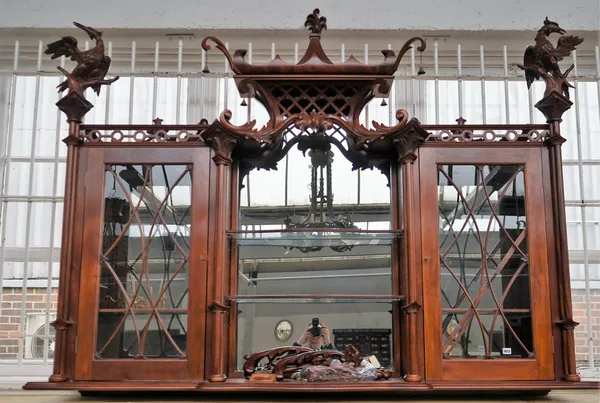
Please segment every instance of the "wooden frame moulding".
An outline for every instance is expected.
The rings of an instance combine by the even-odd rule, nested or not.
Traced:
[[[548,124],[470,125],[460,116],[456,125],[424,125],[401,109],[396,112],[397,123],[389,127],[374,121],[369,129],[360,123],[359,115],[370,100],[387,97],[401,59],[414,45],[419,53],[426,50],[426,41],[419,37],[410,38],[397,53],[383,49],[383,61],[377,65],[362,64],[351,56],[345,63],[333,64],[322,48],[321,35],[327,28],[327,19],[316,9],[306,17],[305,27],[309,30],[309,44],[303,57],[295,64],[289,64],[278,56],[266,64],[249,64],[242,49],[231,54],[222,41],[210,35],[201,42],[207,52],[213,43],[227,60],[242,98],[254,98],[267,109],[270,119],[260,130],[253,121],[239,126],[231,124],[232,112],[226,109],[212,124],[205,120],[195,125],[164,125],[158,117],[151,125],[82,125],[83,116],[94,106],[85,99],[86,88],[99,93],[102,86],[114,83],[119,77],[105,78],[112,60],[105,54],[102,32],[77,23],[97,44],[89,50],[79,51],[75,38],[65,37],[48,45],[46,53],[54,57],[69,56],[78,64],[72,72],[59,68],[66,78],[58,90],[68,92],[57,104],[69,123],[62,245],[57,319],[54,323],[57,347],[53,371],[48,383],[27,383],[25,389],[126,390],[268,391],[336,392],[342,385],[333,383],[289,383],[257,384],[238,378],[236,371],[236,312],[230,312],[235,303],[225,298],[237,289],[237,251],[229,249],[226,231],[238,228],[239,188],[244,177],[253,169],[273,169],[291,148],[326,150],[336,146],[356,170],[377,168],[389,178],[392,208],[392,230],[403,231],[403,241],[394,240],[392,248],[393,294],[404,294],[402,305],[393,307],[394,342],[400,344],[392,356],[397,364],[395,380],[343,385],[348,391],[521,390],[545,390],[563,388],[592,388],[599,384],[581,383],[575,369],[573,328],[577,325],[572,316],[562,170],[560,123],[564,112],[570,108],[568,75],[571,69],[562,74],[556,63],[583,41],[576,36],[564,36],[555,48],[546,38],[552,33],[566,33],[555,23],[546,19],[535,40],[536,44],[526,49],[523,66],[528,86],[537,79],[544,79],[547,91],[536,106],[545,116]],[[194,148],[210,146],[213,163],[208,170],[208,205],[204,213],[210,238],[207,247],[205,294],[205,337],[202,379],[180,382],[168,376],[153,382],[129,381],[127,365],[116,370],[123,380],[96,382],[89,380],[89,368],[75,366],[75,350],[83,348],[76,338],[85,323],[76,312],[85,295],[81,293],[81,261],[86,248],[83,227],[99,213],[90,210],[94,203],[86,205],[86,176],[91,155],[119,147],[129,153],[184,147]],[[507,156],[516,148],[534,148],[541,151],[543,192],[546,232],[549,284],[546,294],[551,297],[554,343],[554,380],[520,381],[496,373],[494,382],[469,380],[473,369],[481,372],[483,363],[445,382],[428,373],[429,361],[440,359],[430,355],[430,340],[425,329],[432,319],[425,315],[427,304],[435,300],[432,289],[422,281],[433,256],[422,256],[428,230],[438,229],[419,213],[427,201],[420,199],[429,186],[418,160],[424,151],[458,148],[475,155],[490,147]],[[334,136],[343,133],[344,143]],[[148,371],[160,374],[160,367]]]

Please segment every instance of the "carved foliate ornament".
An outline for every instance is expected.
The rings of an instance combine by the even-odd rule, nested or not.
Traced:
[[[231,124],[231,111],[224,111],[214,124],[233,137],[238,139],[231,154],[244,166],[244,173],[254,168],[276,169],[277,163],[289,150],[289,143],[285,136],[291,129],[301,131],[295,137],[309,137],[316,132],[325,133],[328,141],[340,148],[331,137],[329,131],[340,131],[348,142],[341,151],[353,164],[354,169],[373,168],[397,157],[392,139],[408,121],[408,113],[401,109],[396,112],[397,124],[388,126],[372,121],[372,128],[365,127],[360,121],[361,112],[374,97],[388,97],[396,71],[403,56],[415,45],[418,52],[424,52],[426,45],[421,37],[413,37],[406,42],[397,54],[391,50],[382,50],[383,61],[375,65],[368,65],[351,56],[343,63],[334,63],[327,57],[321,43],[321,35],[327,28],[327,19],[316,9],[306,17],[305,26],[310,32],[308,46],[304,54],[296,64],[290,64],[277,55],[272,61],[262,64],[251,64],[246,59],[247,50],[236,50],[232,55],[223,42],[211,35],[203,39],[202,48],[207,51],[211,49],[211,43],[224,54],[231,67],[240,95],[244,98],[254,98],[265,107],[271,119],[261,128],[257,128],[254,120],[239,126]]]
[[[422,128],[419,121],[415,118],[412,118],[398,133],[394,135],[392,141],[397,150],[400,161],[404,162],[413,163],[416,159],[416,153],[419,147],[428,137],[429,133]]]
[[[327,20],[325,16],[320,16],[320,10],[317,8],[313,10],[313,13],[308,15],[305,22],[304,26],[310,30],[312,34],[319,34],[320,36],[322,30],[327,30],[327,23],[326,25]]]

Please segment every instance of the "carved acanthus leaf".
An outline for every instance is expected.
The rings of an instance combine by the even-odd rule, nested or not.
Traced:
[[[232,162],[231,155],[238,141],[236,137],[223,131],[217,130],[212,130],[207,133],[203,133],[203,139],[213,150],[215,154],[212,160],[218,165],[227,165]]]
[[[422,128],[419,121],[413,117],[392,139],[392,142],[397,150],[400,160],[408,160],[408,162],[414,161],[416,158],[416,151],[427,138],[429,133]]]

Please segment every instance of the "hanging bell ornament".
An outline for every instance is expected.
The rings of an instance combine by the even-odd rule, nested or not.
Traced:
[[[426,74],[426,73],[422,66],[423,64],[423,55],[421,51],[420,56],[420,66],[418,72],[417,71],[418,76],[420,76]]]
[[[247,100],[243,99],[240,105],[243,107],[246,107],[247,105],[246,101]]]
[[[386,106],[388,105],[385,99],[386,98],[384,98],[381,103],[381,106]]]

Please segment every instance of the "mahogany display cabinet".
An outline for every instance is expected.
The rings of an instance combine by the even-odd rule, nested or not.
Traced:
[[[320,45],[326,21],[316,9],[306,20],[310,40],[305,55],[293,66],[278,57],[262,66],[248,63],[242,50],[231,55],[219,39],[207,36],[201,45],[208,51],[214,43],[229,61],[240,94],[263,104],[271,120],[260,129],[252,122],[236,127],[227,109],[214,122],[191,125],[152,124],[122,125],[82,125],[83,116],[93,107],[84,97],[86,87],[98,91],[118,78],[104,79],[110,63],[99,31],[76,24],[97,41],[91,50],[79,51],[73,38],[66,37],[48,46],[47,54],[72,57],[78,64],[59,89],[68,93],[56,104],[67,116],[69,127],[59,295],[53,375],[47,383],[27,383],[25,389],[69,389],[83,391],[284,391],[288,392],[385,391],[411,392],[500,390],[545,391],[562,388],[591,388],[599,385],[581,382],[576,372],[571,301],[562,174],[560,121],[569,106],[567,78],[544,52],[569,53],[581,40],[568,36],[556,49],[539,41],[561,28],[546,19],[535,44],[526,51],[524,67],[528,82],[542,77],[548,89],[536,106],[546,117],[547,124],[470,125],[461,118],[454,125],[424,125],[400,109],[394,126],[373,122],[369,129],[361,123],[360,114],[370,101],[387,97],[402,56],[413,47],[425,52],[426,41],[415,36],[397,53],[384,49],[382,63],[368,66],[351,57],[345,63],[333,64]],[[243,179],[254,169],[274,170],[294,150],[306,158],[310,180],[306,205],[252,210],[241,205]],[[344,159],[349,169],[376,174],[385,203],[367,208],[334,204],[332,163]],[[274,186],[263,186],[266,192],[283,192]]]

